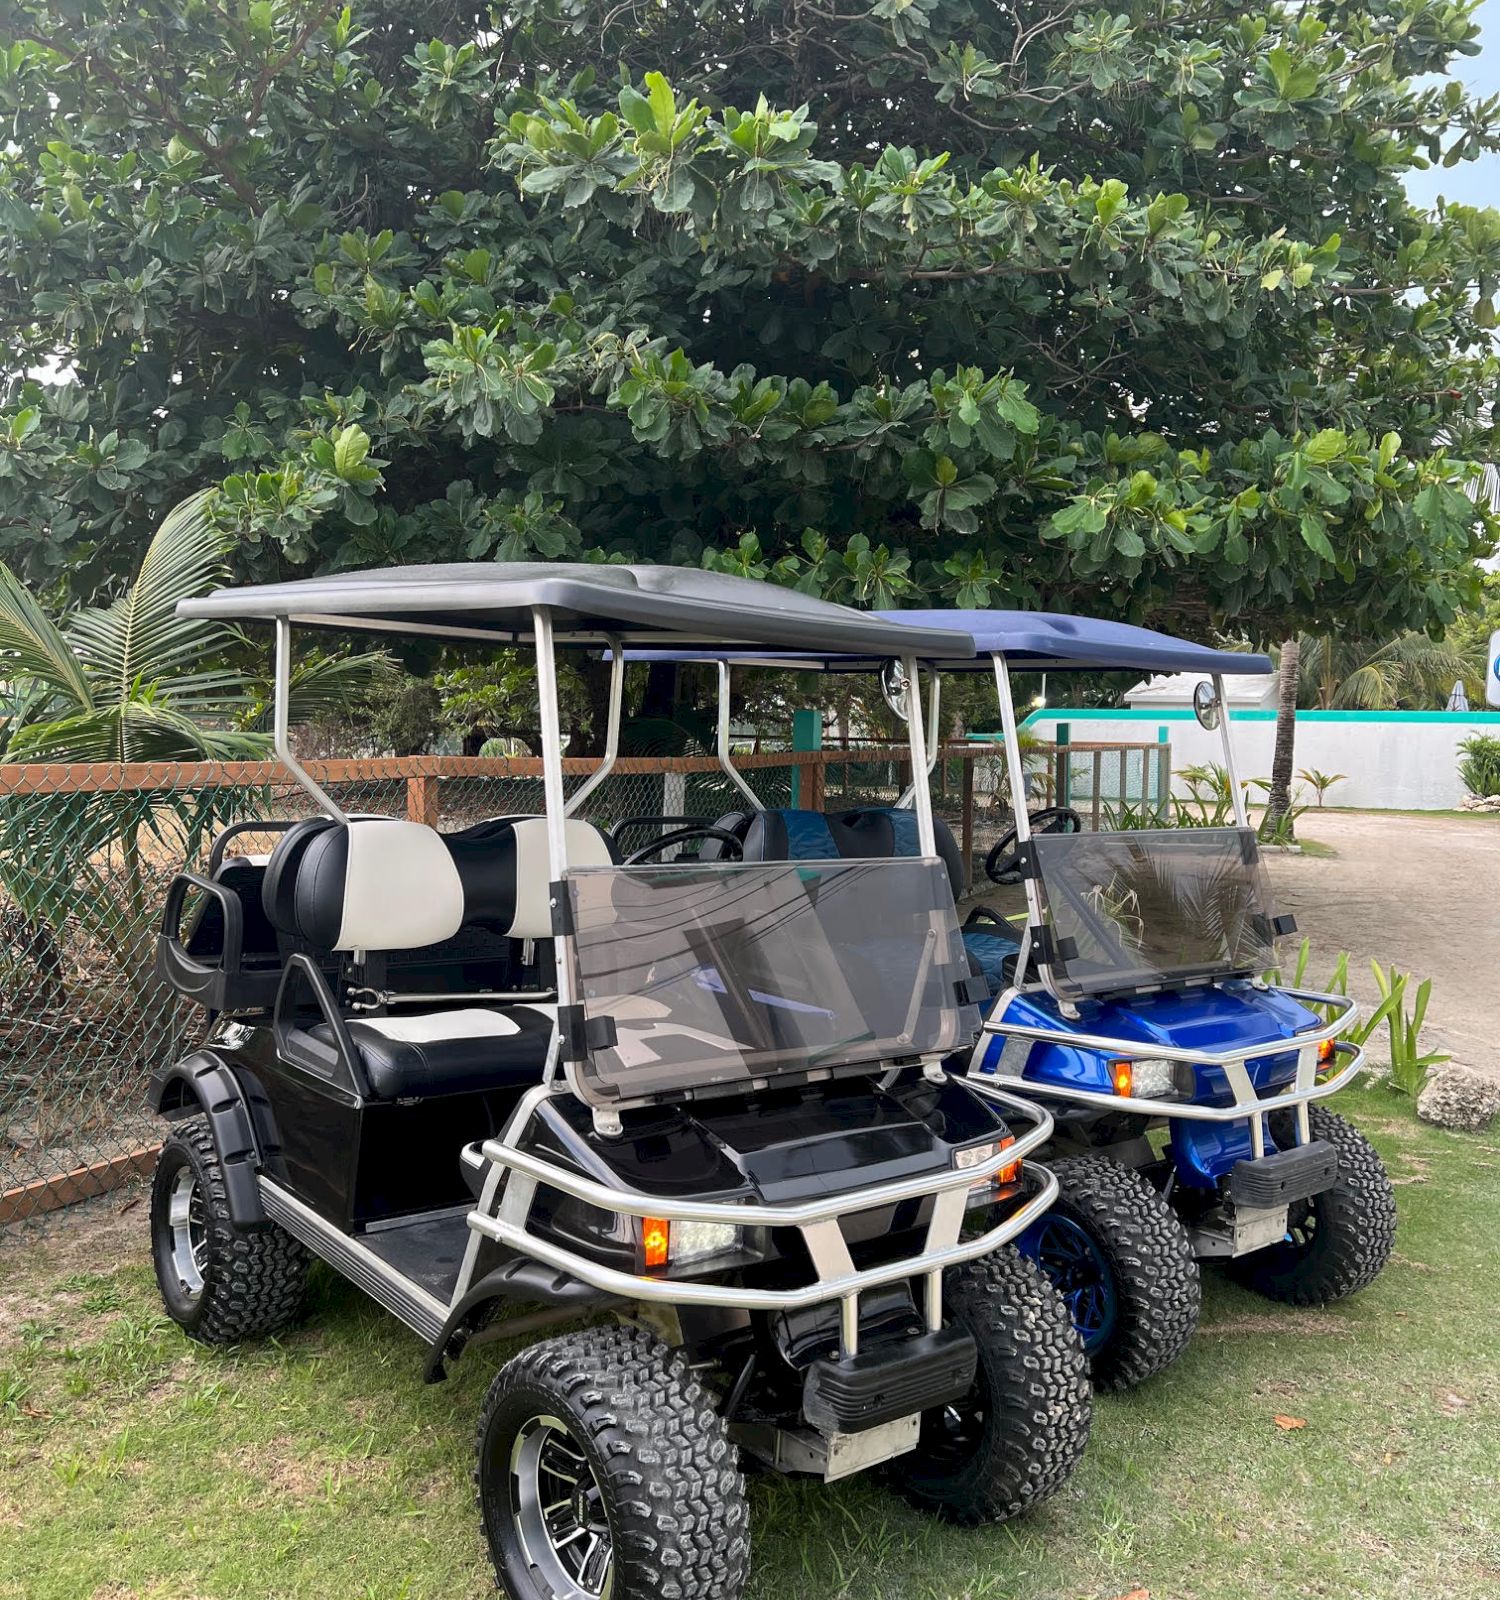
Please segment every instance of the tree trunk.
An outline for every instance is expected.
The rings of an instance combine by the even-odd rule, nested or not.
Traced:
[[[1290,810],[1294,755],[1295,723],[1299,681],[1300,643],[1295,637],[1284,642],[1280,655],[1278,679],[1278,699],[1275,744],[1267,806],[1261,824],[1260,832],[1263,839],[1274,837]]]

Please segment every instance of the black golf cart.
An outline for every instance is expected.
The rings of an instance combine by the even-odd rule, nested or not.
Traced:
[[[978,1034],[977,999],[924,792],[916,798],[916,853],[902,859],[748,860],[728,829],[688,828],[701,859],[661,862],[685,842],[672,819],[628,861],[578,812],[617,750],[624,649],[631,645],[837,648],[914,660],[972,652],[966,636],[894,625],[749,580],[658,567],[478,565],[383,570],[222,592],[183,607],[194,615],[273,621],[277,636],[275,748],[319,814],[253,824],[277,841],[266,857],[240,855],[221,837],[204,874],[182,873],[169,893],[158,950],[161,974],[211,1013],[208,1043],[152,1080],[152,1105],[172,1123],[152,1189],[153,1259],[168,1313],[196,1339],[224,1345],[277,1332],[297,1316],[310,1254],[322,1258],[420,1334],[433,1380],[471,1343],[583,1323],[517,1354],[494,1378],[479,1421],[477,1477],[484,1528],[500,1582],[515,1597],[735,1597],[747,1574],[749,1538],[739,1456],[831,1480],[876,1465],[914,1502],[961,1522],[1009,1518],[1057,1489],[1084,1449],[1091,1414],[1085,1359],[1065,1306],[1036,1267],[1007,1246],[1048,1209],[1057,1184],[1028,1158],[1051,1134],[1050,1113],[984,1082],[959,1082],[941,1063]],[[293,624],[535,649],[546,815],[496,817],[447,836],[409,820],[346,815],[289,750],[287,708]],[[554,651],[561,644],[612,651],[611,731],[600,772],[566,794]],[[924,749],[920,709],[910,720],[913,755]]]

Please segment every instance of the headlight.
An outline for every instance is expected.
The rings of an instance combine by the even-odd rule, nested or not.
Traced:
[[[642,1250],[645,1266],[649,1269],[681,1265],[742,1250],[745,1230],[732,1224],[689,1220],[669,1221],[665,1219],[645,1218],[642,1224]]]
[[[1160,1058],[1120,1059],[1110,1061],[1111,1082],[1116,1093],[1124,1097],[1148,1100],[1190,1099],[1195,1091],[1196,1079],[1192,1064]]]
[[[996,1141],[960,1148],[954,1152],[953,1163],[956,1170],[964,1170],[976,1168],[1000,1155],[1003,1150],[1015,1143],[1014,1136],[1008,1135]],[[1019,1181],[1021,1162],[1016,1162],[1001,1168],[990,1177],[978,1180],[973,1186],[976,1190],[1005,1186]]]

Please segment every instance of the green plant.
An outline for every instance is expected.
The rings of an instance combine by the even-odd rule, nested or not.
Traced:
[[[1450,1059],[1450,1055],[1442,1052],[1423,1052],[1420,1047],[1420,1035],[1426,1016],[1432,985],[1430,978],[1418,983],[1409,1011],[1405,1000],[1412,980],[1408,974],[1399,974],[1394,967],[1384,970],[1372,960],[1372,969],[1383,1000],[1376,1014],[1384,1010],[1388,1027],[1391,1055],[1391,1086],[1415,1101],[1425,1086],[1432,1067]]]
[[[1500,737],[1484,734],[1472,734],[1458,745],[1462,756],[1458,769],[1461,779],[1471,794],[1482,798],[1500,795]]]
[[[109,604],[77,609],[57,623],[10,569],[0,562],[0,672],[13,683],[21,709],[10,721],[4,762],[172,762],[269,756],[270,732],[248,725],[265,719],[267,697],[260,683],[232,662],[244,640],[224,624],[178,616],[177,604],[225,582],[224,537],[209,515],[209,492],[191,496],[168,513],[147,548],[132,582]],[[111,952],[117,969],[135,986],[146,983],[150,949],[142,931],[155,909],[148,901],[144,851],[153,840],[177,859],[191,853],[206,831],[242,813],[256,798],[250,791],[178,790],[169,784],[160,791],[0,797],[0,889],[25,922],[25,943],[38,949],[40,928],[59,934],[70,925]],[[386,657],[363,655],[343,658],[316,656],[293,675],[292,712],[295,721],[366,685]]]
[[[1476,157],[1496,143],[1500,109],[1446,74],[1475,49],[1474,1],[1359,0],[1337,7],[1058,8],[1039,14],[960,0],[885,0],[808,12],[783,0],[616,8],[581,5],[458,6],[447,0],[86,5],[20,0],[0,12],[0,319],[8,341],[0,409],[0,553],[40,587],[62,580],[80,599],[124,574],[154,521],[183,489],[221,480],[242,576],[435,560],[631,556],[748,571],[862,603],[1107,603],[1122,616],[1227,619],[1254,635],[1339,623],[1359,638],[1444,627],[1472,591],[1485,538],[1463,486],[1491,448],[1481,403],[1496,387],[1492,289],[1500,220],[1482,208],[1419,209],[1404,189],[1413,168]]]
[[[1316,794],[1316,804],[1320,809],[1324,806],[1327,792],[1338,782],[1347,781],[1347,775],[1326,773],[1314,768],[1305,768],[1298,771],[1297,777],[1312,788]]]
[[[1406,1008],[1412,978],[1372,959],[1371,969],[1381,996],[1379,1003],[1340,1035],[1359,1046],[1368,1043],[1382,1024],[1387,1027],[1391,1061],[1390,1086],[1413,1099],[1420,1095],[1432,1067],[1452,1058],[1447,1053],[1422,1051],[1419,1038],[1426,1019],[1432,984],[1429,978],[1418,983],[1412,1005]],[[1322,992],[1348,996],[1350,954],[1342,951]],[[1302,939],[1292,971],[1292,988],[1303,986],[1311,958],[1311,940]],[[1265,974],[1269,981],[1281,982],[1280,968]],[[1323,1016],[1332,1017],[1333,1007],[1320,1007]]]

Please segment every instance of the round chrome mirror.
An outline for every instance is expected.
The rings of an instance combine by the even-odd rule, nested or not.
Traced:
[[[905,723],[909,718],[909,699],[911,685],[903,663],[895,658],[886,661],[880,672],[880,689],[886,704],[897,718]]]
[[[1207,730],[1216,730],[1220,725],[1223,710],[1222,703],[1215,684],[1209,680],[1202,680],[1195,687],[1193,697],[1193,710],[1198,723]]]

